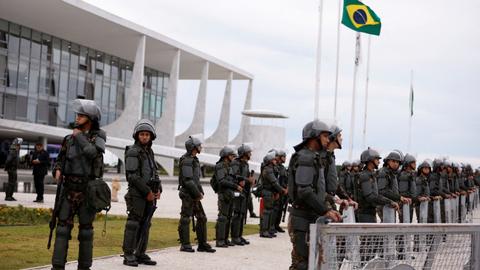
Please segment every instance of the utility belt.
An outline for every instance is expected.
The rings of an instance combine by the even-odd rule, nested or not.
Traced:
[[[315,214],[307,209],[297,205],[293,205],[288,207],[288,211],[291,215],[295,216],[300,217],[311,220],[316,220],[317,217],[318,219],[318,215]]]
[[[86,177],[84,176],[65,176],[64,179],[64,185],[65,189],[75,191],[84,192],[86,189],[88,181],[93,178]]]

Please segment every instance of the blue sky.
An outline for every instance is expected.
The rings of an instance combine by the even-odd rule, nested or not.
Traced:
[[[478,141],[480,132],[480,29],[480,2],[471,0],[454,1],[377,1],[363,1],[370,6],[382,20],[382,32],[380,37],[372,37],[368,116],[366,145],[379,149],[384,154],[393,149],[407,150],[408,131],[410,70],[414,70],[415,112],[413,120],[412,152],[420,158],[443,156],[458,161],[468,161],[480,167],[480,145]],[[272,0],[252,1],[138,0],[134,2],[123,0],[86,1],[92,4],[207,53],[248,71],[255,76],[254,85],[253,108],[278,111],[291,117],[284,124],[287,130],[287,150],[299,141],[303,125],[313,118],[313,105],[318,14],[318,0]],[[320,118],[333,119],[333,111],[338,1],[324,1],[323,35],[321,64],[320,103]],[[338,120],[344,131],[344,146],[348,147],[350,135],[350,119],[353,76],[354,41],[355,33],[346,27],[341,26]],[[367,37],[362,35],[362,60],[358,77],[354,139],[354,157],[364,149],[362,143]],[[178,101],[176,134],[187,128],[192,117],[199,81],[182,81],[180,85]],[[211,134],[216,126],[226,81],[210,81],[207,97],[206,135]],[[245,96],[246,82],[234,82],[232,94],[231,138],[238,132],[241,111]],[[338,151],[337,157],[341,162],[348,157],[348,149]]]

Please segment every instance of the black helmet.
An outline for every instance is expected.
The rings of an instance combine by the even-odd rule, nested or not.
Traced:
[[[285,157],[286,157],[286,152],[280,149],[281,150],[276,150],[275,153],[276,151],[276,156]]]
[[[230,155],[235,155],[235,153],[234,149],[228,146],[224,146],[221,150],[220,149],[219,156],[222,158],[226,157]]]
[[[269,151],[263,159],[263,163],[266,164],[270,163],[270,162],[276,158],[276,152],[273,151]]]
[[[342,164],[342,169],[345,169],[346,167],[353,166],[351,165],[353,164],[348,161],[344,161]]]
[[[361,162],[361,161],[357,159],[358,160],[354,160],[352,163],[352,167],[356,167],[360,166]]]
[[[82,99],[76,99],[72,101],[72,103],[73,111],[78,114],[86,115],[91,121],[100,122],[101,118],[101,111],[99,107],[96,103],[96,102],[92,100]]]
[[[146,119],[140,119],[135,126],[134,131],[132,136],[136,141],[138,138],[138,133],[142,131],[147,131],[151,133],[151,138],[152,142],[154,139],[155,141],[156,135],[155,129],[153,124],[150,120]]]
[[[424,160],[423,162],[418,165],[417,170],[419,171],[424,168],[426,167],[431,168],[430,162],[428,160]]]
[[[402,152],[398,150],[394,150],[388,154],[384,159],[384,161],[393,160],[397,161],[401,163],[403,162],[404,157]]]
[[[331,134],[329,136],[329,140],[332,141],[336,141],[339,146],[340,149],[342,149],[342,145],[340,143],[337,139],[337,137],[342,131],[342,129],[338,126],[336,124],[332,124],[330,128]]]
[[[441,168],[439,167],[444,166],[444,162],[443,159],[437,158],[436,157],[433,161],[433,165],[432,163],[433,170],[437,170],[437,168]]]
[[[198,138],[191,136],[189,136],[187,140],[185,142],[185,147],[188,153],[190,153],[194,150],[193,149],[200,147],[202,144],[201,140]]]
[[[252,147],[250,145],[246,144],[242,144],[239,148],[238,146],[237,152],[239,157],[241,157],[250,152],[252,152]]]
[[[404,158],[403,163],[404,167],[405,166],[411,163],[416,162],[416,158],[412,155],[407,153]]]
[[[315,121],[308,122],[304,127],[302,131],[302,142],[294,147],[297,151],[305,144],[308,139],[314,138],[318,137],[321,133],[326,132],[330,134],[331,134],[330,126],[325,123],[325,122],[318,120],[313,120]]]
[[[370,161],[374,160],[375,159],[379,159],[381,158],[379,153],[376,150],[369,148],[368,149],[362,152],[360,158],[361,163],[366,164]]]

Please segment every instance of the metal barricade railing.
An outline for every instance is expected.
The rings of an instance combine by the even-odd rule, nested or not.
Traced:
[[[470,224],[389,224],[364,223],[358,224],[344,224],[338,223],[324,224],[325,219],[319,219],[316,224],[310,224],[310,244],[309,269],[375,269],[379,270],[406,269],[461,269],[480,270],[480,225]],[[346,246],[353,251],[357,252],[358,256],[345,255]],[[347,242],[349,238],[359,240]],[[394,239],[394,241],[385,241],[385,239]]]

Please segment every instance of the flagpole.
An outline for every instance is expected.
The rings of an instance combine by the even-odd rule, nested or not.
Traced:
[[[336,62],[336,70],[335,85],[334,106],[334,119],[336,122],[337,118],[337,103],[338,89],[339,69],[339,62],[340,42],[340,26],[342,17],[342,0],[339,0],[338,11],[337,33],[337,41]]]
[[[321,56],[321,51],[322,29],[322,22],[323,4],[323,0],[319,0],[319,13],[318,30],[316,60],[316,67],[315,86],[315,90],[314,111],[314,119],[318,119],[319,117],[319,98],[320,78]]]
[[[355,58],[355,63],[353,80],[352,99],[351,121],[350,132],[350,139],[349,156],[349,160],[352,160],[353,149],[354,145],[354,137],[355,129],[354,131],[355,123],[355,103],[356,85],[358,69],[360,58],[360,38],[361,36],[359,32],[357,32],[356,37]]]
[[[409,128],[408,139],[407,150],[409,153],[411,149],[412,133],[412,125],[413,113],[412,115],[413,109],[413,70],[411,70],[411,78],[410,89],[410,93],[409,100],[410,98],[409,115]]]
[[[364,112],[364,116],[363,135],[363,147],[365,150],[366,146],[367,119],[368,105],[368,94],[369,80],[370,60],[371,39],[371,38],[370,34],[368,37],[367,54],[366,80],[365,91],[365,97]]]

